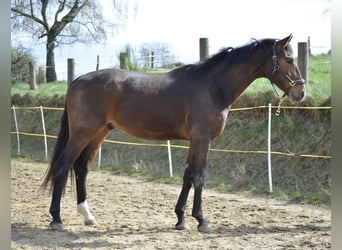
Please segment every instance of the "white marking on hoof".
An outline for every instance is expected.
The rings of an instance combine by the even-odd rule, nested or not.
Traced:
[[[77,211],[84,216],[84,221],[85,225],[96,225],[97,223],[93,215],[90,213],[87,200],[85,200],[85,201],[77,205]]]

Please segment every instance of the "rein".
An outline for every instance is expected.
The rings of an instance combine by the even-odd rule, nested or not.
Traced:
[[[316,149],[319,144],[330,129],[330,125],[327,125],[326,129],[325,130],[319,139],[311,145],[310,149],[307,151],[299,153],[295,153],[289,150],[287,146],[284,143],[281,137],[280,129],[280,125],[279,118],[281,110],[281,106],[284,100],[284,96],[280,98],[279,103],[277,109],[275,113],[276,117],[276,120],[277,134],[279,142],[283,149],[288,153],[295,156],[305,155],[313,153]]]
[[[273,75],[277,72],[279,72],[289,80],[289,82],[288,82],[291,88],[297,84],[305,84],[305,80],[303,79],[294,80],[288,75],[283,71],[278,63],[278,59],[276,51],[276,47],[277,41],[275,41],[272,48],[273,52],[272,61],[273,59],[273,67],[271,83],[273,88],[275,92],[279,98],[279,103],[276,112],[275,111],[276,118],[277,134],[279,142],[283,149],[288,153],[292,155],[298,156],[311,153],[317,148],[318,144],[322,141],[323,137],[327,134],[330,129],[330,125],[328,125],[326,129],[318,140],[311,145],[311,149],[305,152],[299,153],[295,153],[289,150],[287,146],[284,143],[280,135],[280,125],[279,118],[281,111],[281,106],[285,98],[286,94],[285,92],[281,98],[279,93],[275,87],[273,81]]]

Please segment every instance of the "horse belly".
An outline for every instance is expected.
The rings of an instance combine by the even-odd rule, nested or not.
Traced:
[[[116,112],[113,121],[114,125],[118,128],[124,132],[128,134],[142,139],[153,140],[183,139],[187,139],[188,138],[186,126],[186,122],[183,115],[177,114],[177,112],[173,112],[172,114],[164,109],[158,109],[158,112],[146,109],[146,107],[141,107],[134,110],[123,109],[123,110]]]
[[[149,140],[160,140],[183,139],[187,139],[186,131],[180,127],[175,126],[170,124],[164,124],[157,121],[151,123],[150,121],[142,120],[137,120],[129,122],[123,122],[119,120],[115,120],[117,121],[113,121],[114,125],[119,129],[129,135],[139,138]]]

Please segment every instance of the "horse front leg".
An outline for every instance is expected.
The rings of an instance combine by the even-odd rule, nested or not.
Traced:
[[[178,219],[176,226],[177,229],[189,229],[189,227],[186,223],[184,217],[184,213],[187,200],[190,188],[193,182],[195,188],[194,201],[192,213],[192,216],[196,218],[199,224],[198,229],[200,232],[209,233],[212,231],[209,224],[203,216],[201,202],[202,204],[202,192],[205,180],[205,170],[207,159],[208,152],[210,144],[210,137],[200,138],[191,140],[188,158],[188,164],[183,177],[183,185],[182,190],[177,203],[175,211],[177,215]]]
[[[68,173],[70,168],[72,166],[65,161],[64,160],[64,154],[62,154],[62,156],[56,161],[52,167],[53,167],[53,187],[52,198],[50,207],[49,211],[53,219],[51,223],[50,224],[51,229],[56,230],[63,230],[63,226],[62,221],[60,214],[60,207],[61,197],[64,189],[66,185]]]
[[[212,231],[210,225],[207,220],[203,217],[202,208],[202,195],[203,187],[205,183],[205,167],[202,167],[202,169],[200,169],[199,173],[196,174],[194,178],[194,189],[195,187],[194,196],[194,201],[192,213],[192,216],[196,218],[199,224],[198,227],[198,231],[205,233],[211,233]]]

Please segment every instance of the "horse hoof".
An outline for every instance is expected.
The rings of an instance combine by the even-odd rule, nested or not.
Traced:
[[[50,228],[53,230],[61,231],[64,230],[63,224],[62,223],[52,222],[50,224]]]
[[[97,225],[97,223],[95,219],[92,219],[84,221],[84,224],[88,226],[95,225]]]
[[[209,223],[206,223],[198,226],[198,231],[204,233],[212,233],[212,230]]]
[[[185,222],[183,222],[179,224],[176,224],[175,228],[178,230],[190,230],[190,229],[189,225]]]

